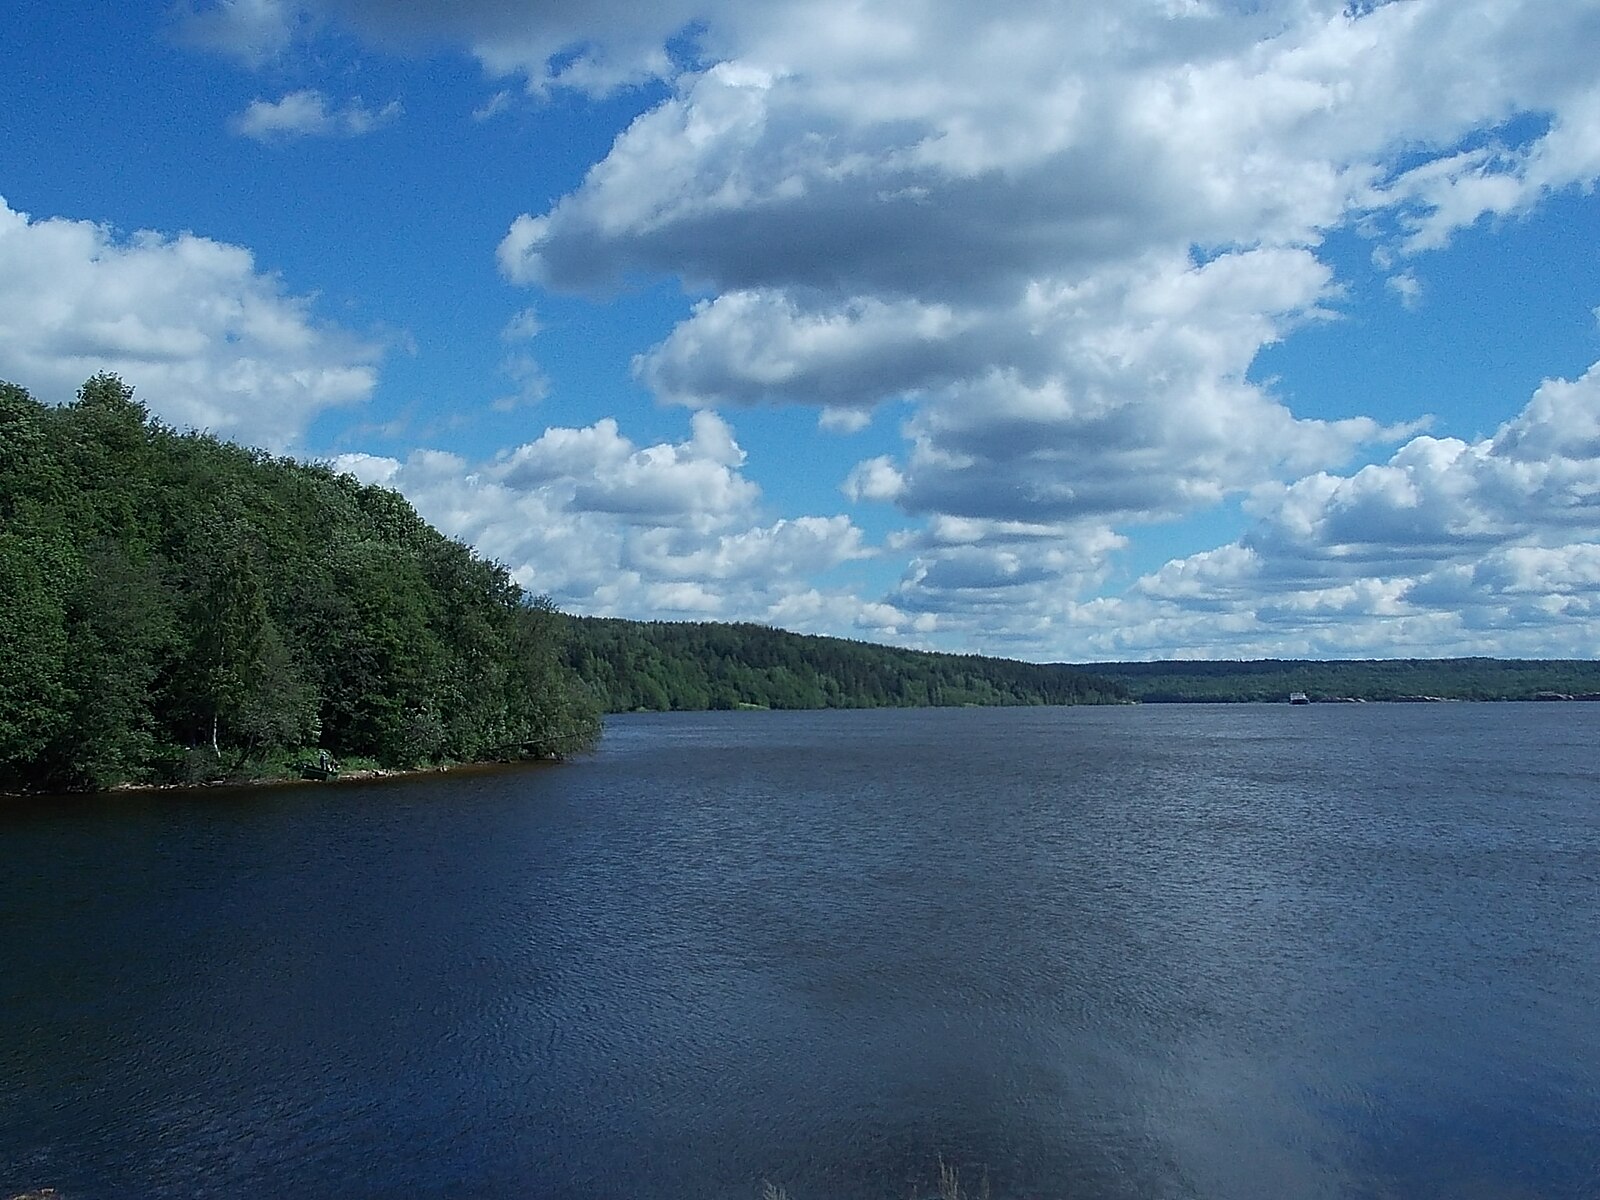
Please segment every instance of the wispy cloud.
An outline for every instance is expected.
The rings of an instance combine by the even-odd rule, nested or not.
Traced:
[[[472,112],[472,118],[477,121],[486,121],[507,110],[512,102],[512,93],[505,88],[493,94],[490,98]]]
[[[179,3],[177,16],[179,36],[191,45],[230,56],[250,66],[260,66],[283,54],[292,43],[296,25],[300,18],[299,6],[288,0],[216,0],[210,4]]]
[[[1397,296],[1404,307],[1415,310],[1422,304],[1423,286],[1413,270],[1407,270],[1387,278],[1386,285]]]
[[[303,89],[285,95],[277,101],[257,99],[229,122],[234,133],[260,141],[267,142],[307,137],[359,137],[399,118],[404,111],[397,99],[377,108],[366,107],[359,96],[333,109],[320,91]]]

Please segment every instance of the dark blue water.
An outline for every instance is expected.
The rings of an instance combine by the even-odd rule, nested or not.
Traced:
[[[578,764],[392,783],[7,806],[0,817],[0,1194],[51,1185],[67,1200],[113,1197],[755,1198],[768,1179],[799,1200],[932,1195],[939,1156],[1002,1198],[1598,1197],[1600,1177],[1600,704],[1070,709],[676,715],[613,720],[600,755]]]

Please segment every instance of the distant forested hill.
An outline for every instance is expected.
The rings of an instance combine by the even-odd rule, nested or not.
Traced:
[[[1429,660],[1297,661],[1292,660],[1101,663],[1079,667],[1125,685],[1136,699],[1148,702],[1204,702],[1283,701],[1294,691],[1305,692],[1313,702],[1350,698],[1376,701],[1427,698],[1474,700],[1513,700],[1600,695],[1600,661],[1464,659]]]
[[[595,689],[607,711],[728,709],[745,706],[793,709],[910,706],[1078,704],[1127,702],[1125,688],[1072,668],[993,658],[917,652],[835,638],[795,634],[755,624],[641,622],[598,618],[569,618],[573,629],[566,662]]]
[[[0,385],[0,790],[98,788],[128,781],[194,781],[316,749],[393,766],[567,753],[590,745],[600,728],[592,697],[562,663],[565,621],[546,604],[529,601],[502,569],[431,529],[399,494],[312,466],[159,426],[114,376],[96,376],[68,406],[46,407],[14,385]]]

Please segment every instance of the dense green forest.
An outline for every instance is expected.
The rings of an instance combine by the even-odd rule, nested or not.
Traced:
[[[918,652],[830,637],[802,635],[754,624],[643,622],[594,618],[568,618],[574,631],[568,642],[567,663],[596,691],[608,711],[729,709],[745,706],[772,708],[851,708],[901,706],[1023,705],[1127,702],[1126,688],[1073,668],[984,657]]]
[[[568,754],[589,746],[599,734],[599,718],[590,694],[563,663],[567,622],[546,603],[527,598],[502,569],[431,529],[399,495],[329,470],[160,426],[117,378],[99,375],[85,383],[75,403],[47,407],[14,385],[0,384],[0,790],[98,789],[129,781],[194,781],[285,765],[320,750],[390,766]]]
[[[1147,702],[1283,702],[1292,691],[1305,692],[1312,701],[1448,699],[1473,700],[1515,700],[1600,696],[1600,662],[1563,660],[1508,660],[1485,658],[1315,661],[1274,660],[1101,663],[1081,667],[1126,686],[1136,699]]]

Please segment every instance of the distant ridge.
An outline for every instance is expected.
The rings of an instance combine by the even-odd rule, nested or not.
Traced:
[[[791,709],[995,705],[1053,705],[1127,703],[1128,688],[1073,667],[987,657],[913,651],[839,638],[798,634],[756,624],[648,622],[617,619],[572,617],[567,663],[591,687],[607,712],[733,709],[742,707]]]
[[[571,616],[566,663],[589,685],[605,711],[690,711],[741,708],[824,708],[1152,703],[1286,702],[1292,692],[1305,692],[1311,701],[1600,700],[1600,662],[1585,660],[1532,660],[1487,658],[1328,660],[1261,659],[1039,664],[995,657],[915,651],[848,639],[795,633],[753,623],[643,621]]]
[[[1299,660],[1115,662],[1076,665],[1074,669],[1090,672],[1122,685],[1141,702],[1228,702],[1283,701],[1293,691],[1304,691],[1313,702],[1339,701],[1514,700],[1600,699],[1600,662],[1589,660],[1531,660],[1472,657],[1439,659],[1351,660]]]

